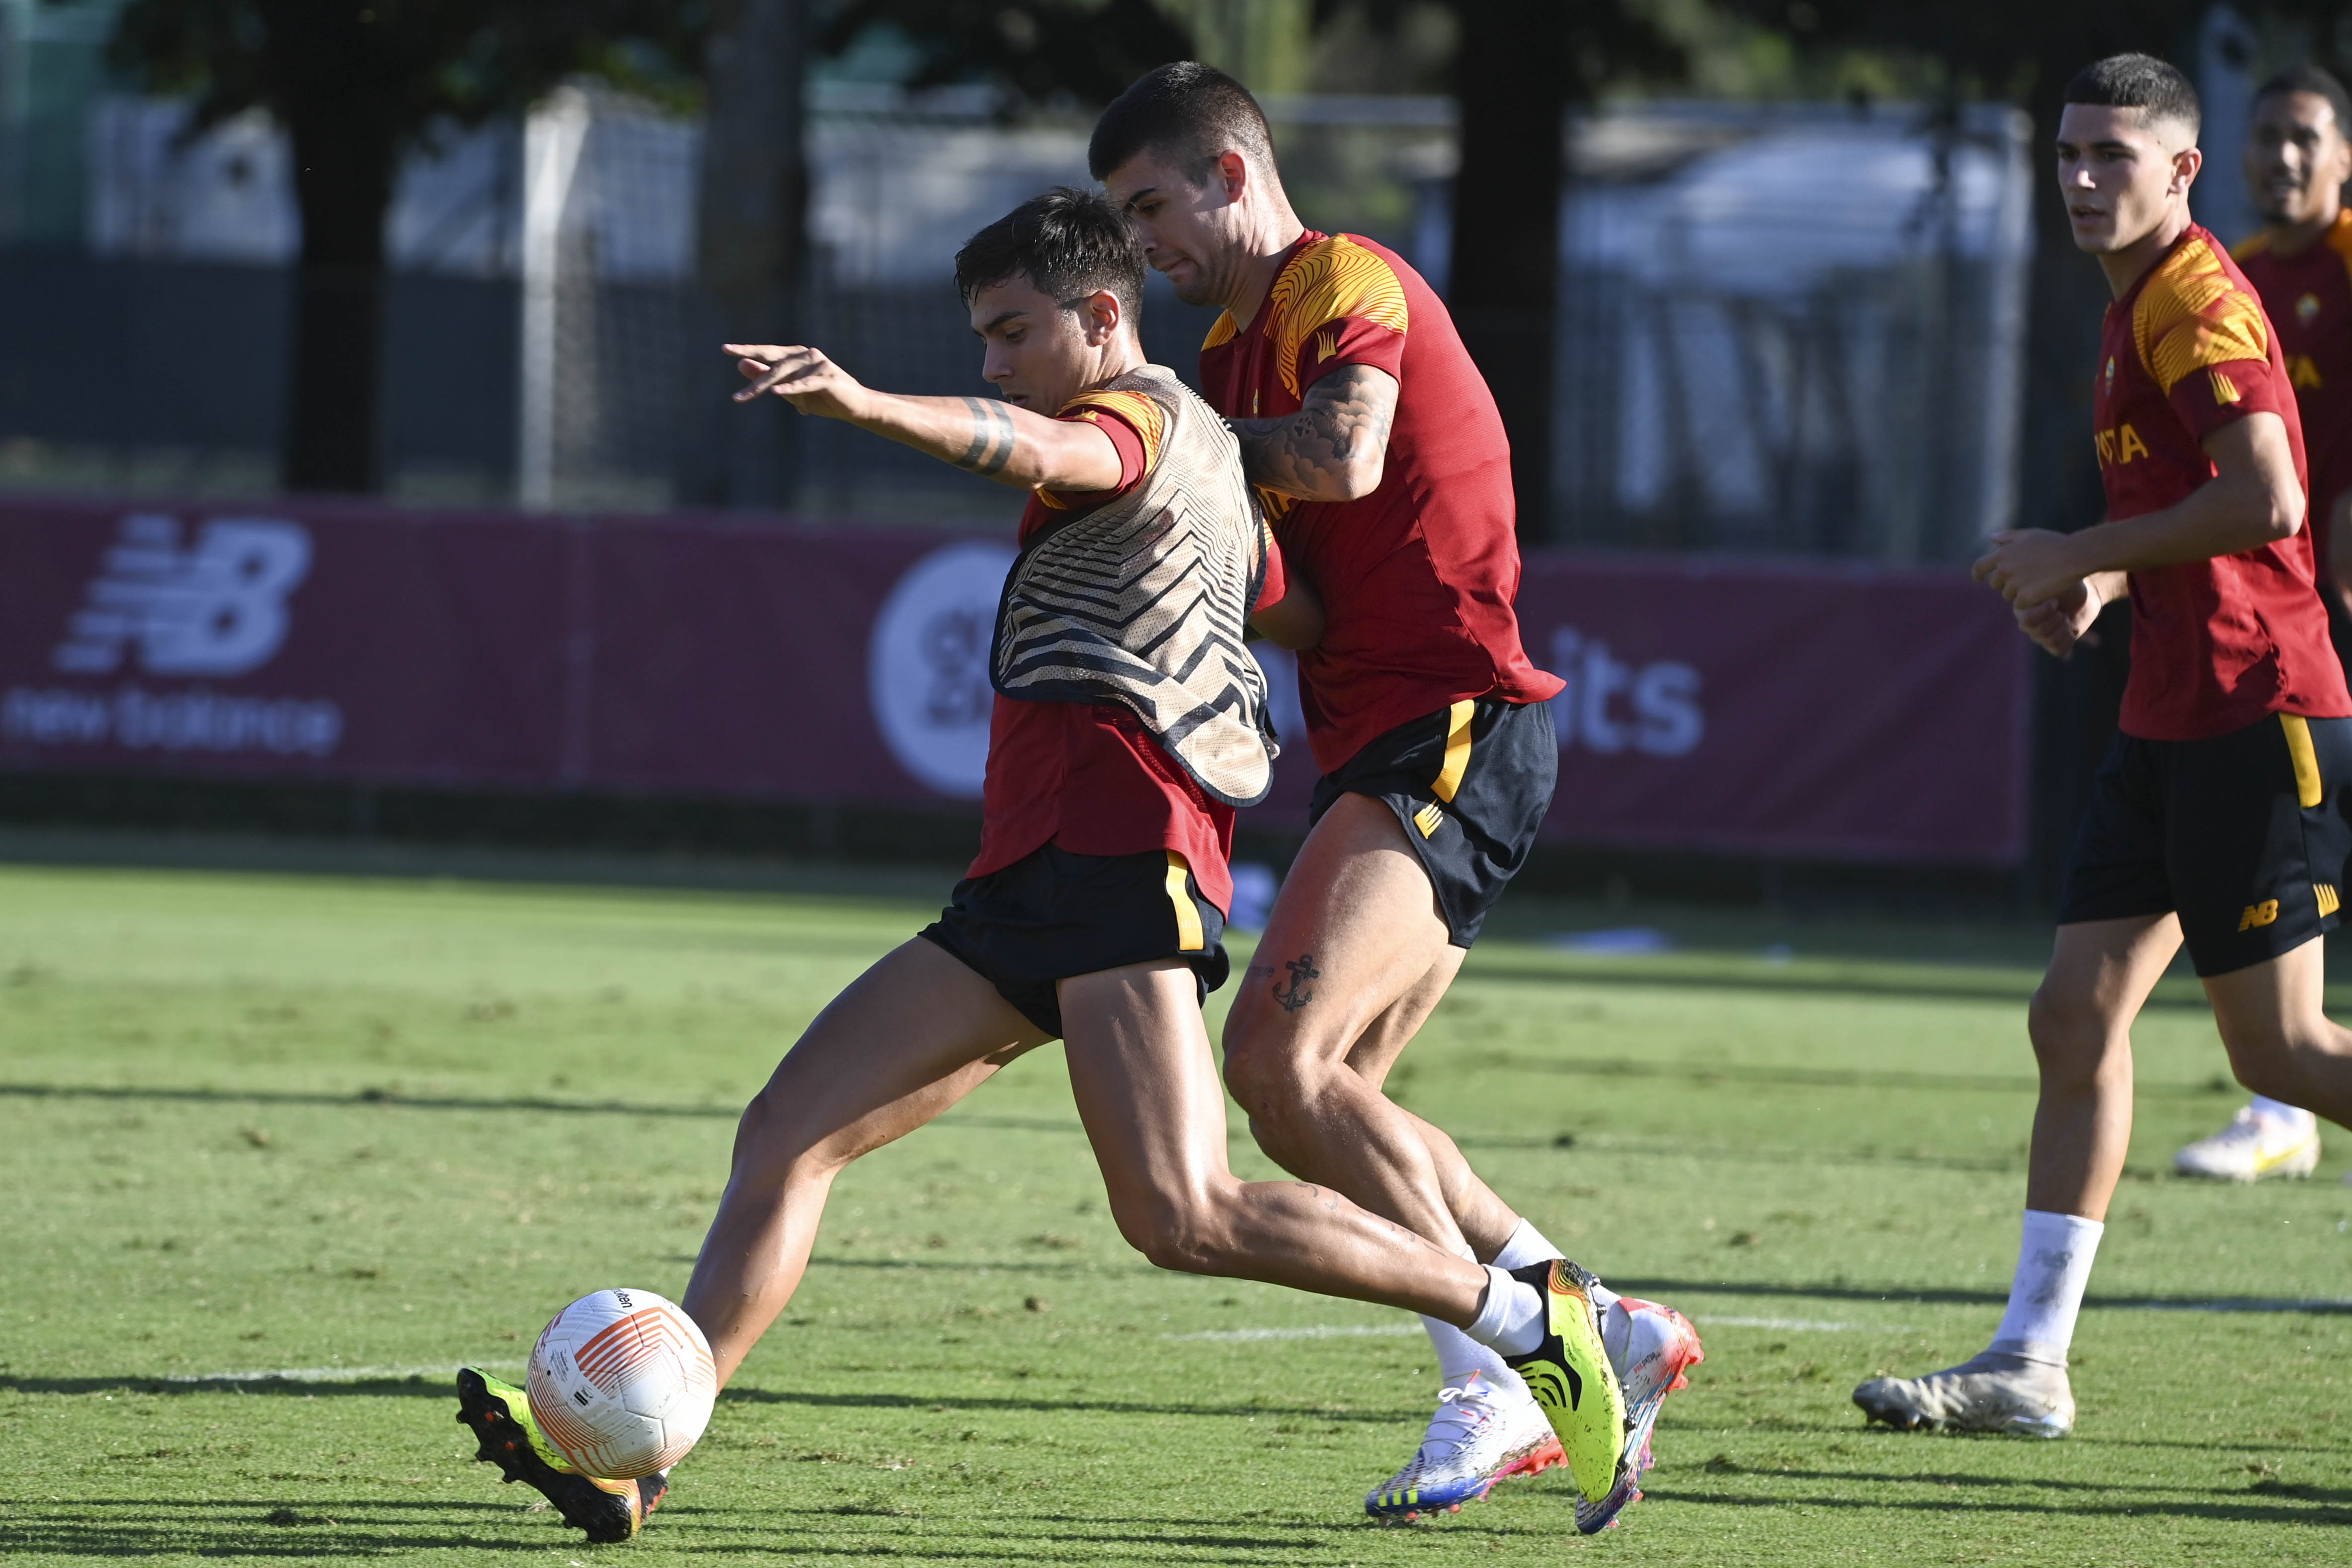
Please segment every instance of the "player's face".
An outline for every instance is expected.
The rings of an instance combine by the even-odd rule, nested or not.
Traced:
[[[1018,278],[978,290],[971,304],[971,323],[984,343],[982,377],[996,386],[1005,401],[1050,416],[1087,384],[1089,369],[1097,357],[1089,339],[1087,310],[1067,308],[1024,279]]]
[[[1244,263],[1241,198],[1250,173],[1239,153],[1226,153],[1205,185],[1195,184],[1182,170],[1147,152],[1115,169],[1104,181],[1108,197],[1126,214],[1142,247],[1148,265],[1167,277],[1179,299],[1193,305],[1223,303]]]
[[[2267,223],[2289,225],[2325,220],[2338,207],[2343,184],[2352,177],[2352,145],[2326,98],[2312,92],[2273,92],[2258,101],[2244,155],[2244,179],[2258,212]]]
[[[2168,120],[2152,120],[2140,109],[2071,104],[2064,106],[2057,138],[2057,172],[2074,243],[2086,253],[2107,254],[2128,248],[2161,227],[2177,200],[2184,198],[2201,162],[2186,127]]]

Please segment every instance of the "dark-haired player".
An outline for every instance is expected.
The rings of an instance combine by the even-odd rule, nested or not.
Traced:
[[[2188,195],[2200,167],[2198,99],[2179,70],[2148,56],[2122,55],[2090,65],[2066,86],[2056,169],[2076,245],[2097,258],[2112,289],[2096,374],[2095,435],[2111,520],[2070,535],[2032,530],[2000,536],[1975,574],[2004,595],[2036,643],[2063,654],[2105,604],[2128,592],[2133,609],[2132,661],[2119,726],[2071,855],[2053,959],[2027,1017],[2041,1074],[2020,1259],[2005,1316],[1984,1354],[1919,1379],[1876,1377],[1853,1395],[1869,1417],[1904,1428],[1952,1427],[2058,1438],[2074,1424],[2066,1359],[2105,1213],[2126,1156],[2132,1114],[2131,1024],[2184,939],[2240,1082],[2341,1122],[2352,1115],[2352,1036],[2322,1016],[2322,932],[2334,927],[2352,838],[2352,705],[2315,586],[2301,428],[2284,356],[2258,300],[2218,239],[2191,221]]]
[[[2282,349],[2303,429],[2310,478],[2308,530],[2315,560],[2316,581],[2339,660],[2352,667],[2352,624],[2342,574],[2352,563],[2352,216],[2343,202],[2343,186],[2352,176],[2352,100],[2333,75],[2307,64],[2273,77],[2257,90],[2244,158],[2244,182],[2264,220],[2264,227],[2232,252],[2262,301]],[[2223,1130],[2179,1151],[2174,1164],[2182,1173],[2240,1182],[2310,1175],[2322,1152],[2317,1120],[2310,1110],[2257,1094]]]
[[[932,1120],[1013,1058],[1057,1037],[1120,1233],[1161,1268],[1260,1280],[1435,1314],[1487,1342],[1536,1340],[1538,1359],[1565,1360],[1536,1276],[1574,1266],[1546,1258],[1524,1279],[1458,1258],[1328,1192],[1298,1183],[1242,1183],[1227,1166],[1225,1109],[1199,1005],[1227,973],[1222,937],[1234,805],[1262,795],[1268,779],[1262,678],[1243,645],[1245,621],[1293,646],[1311,644],[1322,619],[1309,595],[1289,591],[1223,424],[1167,370],[1146,363],[1136,331],[1144,263],[1120,214],[1095,194],[1065,191],[1038,197],[975,237],[957,257],[957,279],[1000,399],[898,396],[868,389],[812,347],[727,345],[752,383],[740,396],[782,395],[804,414],[841,419],[1030,493],[990,659],[996,700],[984,790],[982,849],[940,920],[874,964],[812,1023],[742,1115],[728,1185],[681,1304],[706,1333],[723,1384],[791,1298],[805,1269],[831,1184],[851,1162]],[[628,1539],[666,1490],[667,1478],[612,1482],[577,1474],[537,1426],[524,1392],[469,1369],[460,1374],[461,1419],[480,1439],[479,1458],[537,1487],[593,1540]],[[1612,1387],[1589,1389],[1583,1422],[1614,1435],[1623,1418]]]
[[[1330,1185],[1461,1256],[1520,1268],[1558,1251],[1481,1183],[1446,1135],[1383,1096],[1385,1075],[1449,986],[1489,910],[1526,858],[1553,792],[1559,752],[1547,701],[1563,686],[1526,657],[1513,605],[1520,574],[1507,440],[1494,400],[1436,295],[1404,260],[1368,238],[1305,229],[1284,194],[1264,115],[1244,88],[1213,68],[1185,62],[1147,73],[1105,111],[1092,137],[1089,166],[1142,237],[1146,257],[1186,301],[1223,307],[1201,356],[1205,395],[1231,419],[1286,556],[1325,602],[1325,637],[1299,658],[1300,696],[1318,769],[1310,833],[1281,889],[1225,1030],[1226,1078],[1264,1151],[1296,1174]],[[1496,1482],[1558,1460],[1543,1415],[1568,1382],[1521,1380],[1496,1352],[1433,1321],[1428,1324],[1444,1388],[1423,1444],[1404,1468],[1366,1499],[1374,1515],[1412,1515],[1481,1497]],[[1660,1402],[1701,1352],[1688,1323],[1669,1310],[1613,1295],[1562,1289],[1558,1311],[1593,1322],[1621,1378],[1633,1426],[1617,1484],[1579,1506],[1580,1527],[1597,1531],[1633,1498]],[[1570,1446],[1580,1484],[1593,1464]]]

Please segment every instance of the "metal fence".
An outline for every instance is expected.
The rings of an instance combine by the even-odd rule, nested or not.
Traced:
[[[2011,513],[2028,188],[2018,116],[1987,109],[1943,123],[1914,111],[1667,106],[1617,110],[1574,128],[1557,342],[1555,538],[1592,546],[1843,555],[1899,561],[1958,558]],[[684,427],[691,376],[714,351],[691,280],[698,126],[609,95],[568,89],[522,125],[448,136],[405,172],[386,238],[395,277],[384,437],[394,493],[416,500],[532,500],[564,509],[659,509],[672,503],[695,432]],[[0,269],[76,277],[65,310],[100,310],[136,277],[168,294],[174,271],[204,274],[244,317],[212,319],[203,331],[263,356],[176,400],[205,419],[152,409],[136,429],[106,429],[100,397],[58,396],[60,382],[120,376],[120,367],[74,352],[56,306],[0,289],[0,329],[57,343],[0,377],[0,478],[44,442],[69,453],[175,452],[227,474],[266,474],[280,400],[257,389],[283,367],[286,265],[298,232],[278,133],[253,120],[184,142],[177,104],[109,99],[90,117],[88,258],[0,256]],[[1083,123],[1000,124],[975,96],[822,91],[811,132],[813,274],[804,316],[809,337],[873,384],[921,394],[977,391],[978,352],[949,279],[953,251],[970,233],[1042,187],[1086,182]],[[1309,224],[1373,235],[1444,284],[1454,132],[1444,100],[1270,100],[1288,189]],[[800,506],[830,516],[962,522],[1011,515],[1006,491],[845,426],[813,420],[799,428]],[[1213,312],[1181,306],[1155,278],[1143,317],[1147,348],[1188,376]],[[112,457],[94,466],[118,484],[146,470]]]

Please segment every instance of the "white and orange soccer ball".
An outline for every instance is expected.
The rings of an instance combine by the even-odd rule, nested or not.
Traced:
[[[671,1468],[698,1442],[711,1417],[719,1385],[708,1341],[691,1319],[663,1297],[637,1289],[604,1289],[583,1298],[562,1310],[541,1332],[530,1358],[526,1383],[531,1412],[545,1436],[578,1468],[591,1476],[613,1479],[640,1479]]]

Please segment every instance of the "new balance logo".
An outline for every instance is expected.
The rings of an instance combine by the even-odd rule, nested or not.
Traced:
[[[2270,925],[2277,920],[2280,907],[2278,900],[2271,900],[2247,906],[2242,912],[2237,929],[2242,931]]]
[[[1444,821],[1444,814],[1441,808],[1435,802],[1425,804],[1413,816],[1414,824],[1425,839],[1432,837]]]
[[[2215,401],[2219,405],[2233,405],[2242,401],[2242,395],[2229,376],[2217,368],[2208,371]]]
[[[2340,906],[2340,900],[2337,890],[2334,886],[2326,884],[2313,884],[2319,914],[2324,918],[2336,913]]]
[[[87,585],[84,606],[69,619],[67,638],[52,651],[54,668],[71,674],[106,674],[121,668],[127,650],[136,649],[140,668],[152,675],[226,677],[246,674],[267,662],[280,649],[289,626],[287,598],[307,575],[312,554],[310,537],[299,523],[268,519],[226,518],[207,520],[194,544],[184,548],[178,519],[142,513],[122,519],[118,542],[105,552],[99,575]]]
[[[1315,340],[1318,363],[1327,362],[1337,355],[1337,331],[1327,330],[1318,334]]]

